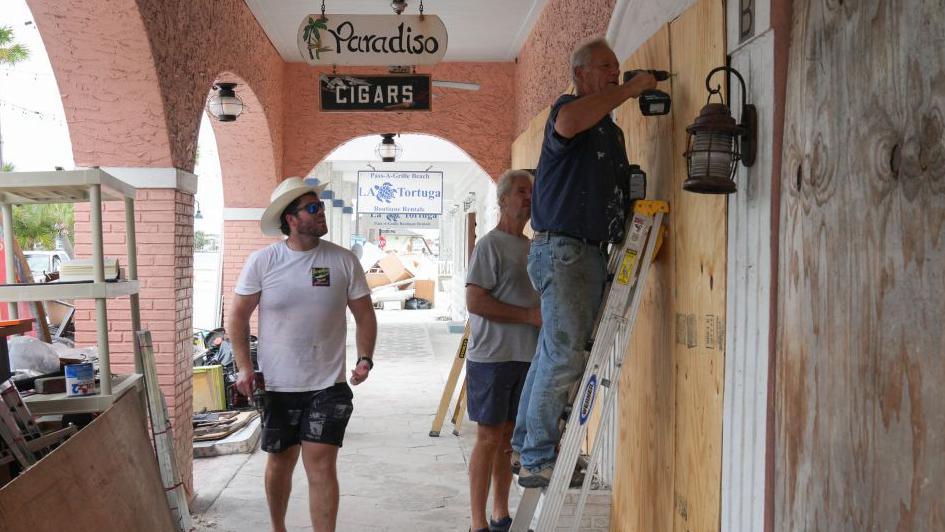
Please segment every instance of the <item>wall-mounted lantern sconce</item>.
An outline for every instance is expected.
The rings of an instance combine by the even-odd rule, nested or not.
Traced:
[[[381,135],[382,136],[382,140],[375,150],[376,155],[384,162],[394,162],[398,156],[400,156],[402,152],[402,147],[395,143],[394,139],[395,133],[386,133]]]
[[[734,177],[739,159],[748,168],[755,162],[757,131],[757,112],[755,106],[746,103],[746,90],[744,81],[740,73],[731,67],[721,66],[710,71],[705,81],[709,95],[707,102],[694,122],[687,127],[688,136],[688,148],[684,155],[688,166],[688,178],[683,184],[683,189],[694,193],[715,194],[729,194],[737,191]],[[710,87],[710,78],[719,71],[725,71],[735,75],[741,86],[742,106],[741,123],[736,123],[721,93],[721,86]],[[718,95],[721,103],[711,103],[712,95]]]
[[[193,218],[198,220],[203,218],[203,216],[200,207],[199,201],[195,199],[195,212]]]
[[[465,197],[462,201],[464,211],[468,211],[471,207],[476,201],[476,192],[470,191]]]
[[[210,95],[207,101],[207,107],[208,111],[213,117],[222,122],[233,122],[240,115],[243,109],[243,103],[239,97],[235,94],[236,83],[220,82],[213,85],[214,93]]]

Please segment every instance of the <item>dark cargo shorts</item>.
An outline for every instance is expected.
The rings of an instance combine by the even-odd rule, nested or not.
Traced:
[[[352,400],[353,394],[347,383],[341,382],[323,390],[304,392],[266,392],[262,421],[261,447],[265,452],[278,453],[302,441],[329,444],[341,447],[347,425],[353,410]]]
[[[520,397],[528,371],[530,363],[513,361],[490,363],[480,363],[466,359],[467,395],[467,409],[470,419],[482,425],[496,425],[516,420]]]

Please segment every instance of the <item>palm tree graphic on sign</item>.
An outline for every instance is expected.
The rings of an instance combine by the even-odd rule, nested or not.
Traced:
[[[303,39],[307,44],[308,51],[310,59],[320,59],[320,52],[332,51],[331,47],[325,47],[321,46],[320,29],[328,30],[326,23],[327,19],[317,18],[309,16],[308,21],[303,31]]]

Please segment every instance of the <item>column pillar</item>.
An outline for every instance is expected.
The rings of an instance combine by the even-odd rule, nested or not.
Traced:
[[[191,173],[174,168],[102,168],[112,175],[136,187],[135,214],[141,326],[151,332],[159,383],[166,400],[174,434],[174,442],[179,467],[187,492],[193,494],[192,467],[192,350],[193,216],[197,177]],[[113,373],[133,373],[135,369],[131,315],[128,298],[108,300],[110,366]],[[117,257],[123,269],[128,263],[125,236],[125,202],[103,202],[102,216],[104,256]],[[76,300],[75,322],[77,346],[96,345],[95,301],[91,300]],[[75,250],[77,259],[91,257],[90,211],[87,202],[75,205]]]

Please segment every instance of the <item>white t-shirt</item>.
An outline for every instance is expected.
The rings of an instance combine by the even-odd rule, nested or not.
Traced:
[[[323,239],[312,251],[293,251],[283,240],[250,254],[237,282],[235,293],[242,295],[261,293],[258,309],[259,319],[257,362],[265,378],[267,390],[286,392],[312,391],[327,388],[345,379],[346,311],[348,301],[371,294],[362,268],[354,253]]]

